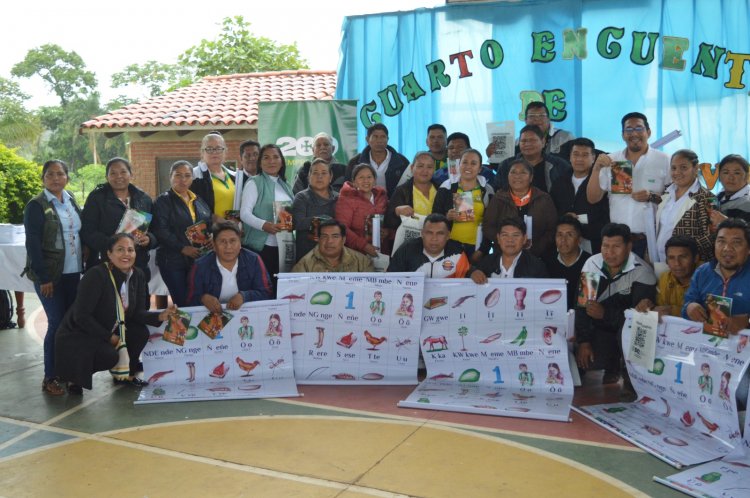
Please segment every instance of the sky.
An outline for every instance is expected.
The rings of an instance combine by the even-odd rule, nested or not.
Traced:
[[[226,17],[241,15],[251,24],[250,28],[254,35],[267,37],[278,42],[288,44],[296,42],[302,56],[313,70],[336,70],[338,63],[343,16],[383,12],[413,10],[422,7],[432,7],[445,4],[439,0],[379,0],[375,2],[324,0],[275,0],[271,1],[225,0],[206,2],[192,2],[169,0],[131,0],[127,2],[106,3],[90,0],[69,0],[65,2],[45,0],[32,0],[31,4],[8,2],[2,6],[4,22],[0,34],[0,77],[11,78],[11,67],[23,60],[28,50],[46,44],[57,44],[67,51],[74,51],[81,56],[88,69],[96,74],[103,103],[121,94],[128,94],[122,89],[111,89],[111,75],[131,64],[154,60],[165,63],[175,63],[179,54],[204,39],[214,40],[220,31],[221,21]],[[43,105],[60,105],[39,77],[16,79],[24,92],[32,96],[26,107],[33,109]],[[139,98],[147,95],[130,92],[129,96]]]

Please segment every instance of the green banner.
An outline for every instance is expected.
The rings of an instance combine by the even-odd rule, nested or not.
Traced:
[[[328,101],[265,102],[259,102],[258,137],[261,144],[273,143],[279,146],[285,158],[287,170],[286,175],[288,184],[292,185],[297,171],[305,162],[312,159],[313,149],[313,137],[320,132],[328,133],[333,139],[334,153],[334,161],[345,165],[357,152],[357,100],[332,100]]]

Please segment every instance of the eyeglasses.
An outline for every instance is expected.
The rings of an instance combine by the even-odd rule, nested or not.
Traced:
[[[640,133],[645,132],[646,128],[642,126],[639,126],[635,127],[627,127],[623,128],[623,132],[626,134],[636,133]]]
[[[531,113],[526,115],[526,119],[543,119],[547,118],[547,115],[543,113]]]
[[[207,147],[203,149],[203,151],[209,154],[223,153],[226,149],[223,147]]]

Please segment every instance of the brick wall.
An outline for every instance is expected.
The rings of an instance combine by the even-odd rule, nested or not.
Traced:
[[[132,164],[134,176],[133,183],[153,197],[159,194],[158,187],[157,158],[193,158],[199,156],[201,135],[197,139],[189,140],[131,140],[129,148],[129,158]],[[239,163],[239,144],[243,141],[226,139],[227,149],[226,160]]]

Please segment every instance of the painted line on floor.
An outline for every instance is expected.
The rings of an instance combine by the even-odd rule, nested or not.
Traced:
[[[23,433],[0,444],[0,451],[5,449],[20,441],[29,437],[37,433],[42,430],[57,432],[51,425],[68,416],[112,394],[113,390],[93,397],[87,396],[83,402],[41,423],[27,422],[0,416],[0,420],[27,426],[31,429]],[[114,390],[120,389],[123,386],[116,386]]]
[[[451,432],[464,436],[482,439],[492,443],[510,446],[568,465],[639,498],[648,498],[648,495],[622,481],[584,464],[563,456],[519,442],[497,438],[487,434],[478,433],[474,428],[467,429],[411,419],[397,420],[370,418],[355,418],[339,416],[307,415],[265,415],[263,416],[243,416],[175,421],[120,429],[94,434],[48,426],[32,422],[16,421],[19,425],[73,436],[77,438],[20,452],[0,459],[1,463],[45,451],[51,448],[86,440],[119,446],[174,458],[275,478],[347,491],[352,491],[379,497],[405,497],[409,495],[397,494],[374,488],[360,486],[344,482],[298,475],[254,466],[239,464],[216,459],[123,440],[112,437],[119,434],[143,430],[203,423],[220,423],[263,419],[268,420],[340,420],[379,424],[410,425],[416,429],[389,452],[393,451],[416,433],[421,427]],[[1,416],[0,421],[14,421]]]
[[[432,424],[472,431],[489,432],[495,434],[518,436],[536,439],[588,446],[599,447],[639,453],[646,453],[641,449],[632,445],[625,446],[609,443],[602,443],[594,441],[588,441],[570,438],[503,429],[494,428],[437,420],[429,418],[421,418],[413,416],[399,415],[333,406],[294,400],[274,398],[266,401],[272,401],[277,403],[308,406],[321,409],[326,409],[356,415],[364,415],[374,417],[407,421],[424,420]]]
[[[24,329],[34,342],[39,345],[43,345],[43,337],[39,336],[34,327],[37,316],[44,311],[41,305],[31,313],[27,319]]]

